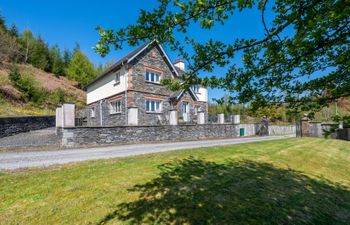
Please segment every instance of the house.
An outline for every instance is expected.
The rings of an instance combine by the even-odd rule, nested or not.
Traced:
[[[200,86],[194,86],[187,90],[178,91],[174,92],[169,90],[159,82],[163,79],[177,79],[181,74],[185,73],[185,65],[182,60],[178,60],[173,64],[158,41],[154,40],[141,46],[118,61],[87,86],[87,103],[88,107],[87,120],[87,126],[108,126],[131,125],[150,125],[169,124],[170,111],[177,111],[178,123],[196,123],[198,112],[204,112],[204,117],[207,121],[208,103],[208,90]]]

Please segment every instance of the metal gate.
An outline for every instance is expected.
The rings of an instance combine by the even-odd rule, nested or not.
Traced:
[[[302,137],[301,121],[301,119],[300,118],[296,118],[295,122],[296,128],[296,137]]]

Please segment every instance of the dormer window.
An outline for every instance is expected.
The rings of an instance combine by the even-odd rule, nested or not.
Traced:
[[[147,70],[146,69],[145,76],[145,81],[155,83],[160,83],[161,78],[161,74],[158,72]]]
[[[118,71],[115,75],[115,84],[120,84],[120,72]]]
[[[199,85],[194,85],[193,84],[192,89],[195,93],[199,93]]]

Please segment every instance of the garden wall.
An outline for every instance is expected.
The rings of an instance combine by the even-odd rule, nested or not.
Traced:
[[[18,133],[27,132],[33,130],[41,129],[55,126],[55,116],[29,116],[25,117],[0,117],[0,138],[13,135]]]
[[[343,129],[337,130],[336,134],[336,138],[339,139],[346,140],[350,141],[350,128],[345,128]]]
[[[202,125],[179,125],[173,126],[169,125],[155,126],[129,126],[107,127],[83,127],[63,128],[58,130],[62,138],[62,145],[69,147],[89,145],[111,144],[130,143],[150,142],[167,141],[190,140],[197,140],[215,138],[233,138],[239,136],[239,128],[243,127],[246,128],[245,136],[255,136],[254,124],[250,125],[218,124],[204,124]],[[281,129],[280,132],[290,133],[290,130],[286,129]]]
[[[294,125],[269,125],[268,129],[269,133],[269,135],[276,135],[296,133],[296,126]]]

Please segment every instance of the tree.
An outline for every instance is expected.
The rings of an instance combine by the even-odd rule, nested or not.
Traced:
[[[54,45],[54,46],[50,48],[50,53],[49,51],[50,56],[51,70],[51,72],[58,76],[60,76],[64,75],[64,69],[65,65],[64,64],[64,60],[62,57],[61,52],[58,46],[59,45]]]
[[[10,29],[8,31],[10,35],[17,38],[19,34],[17,26],[14,24],[12,24]]]
[[[7,27],[5,21],[5,19],[2,15],[0,11],[0,29],[4,30],[2,31],[7,31]]]
[[[49,50],[48,46],[40,36],[39,36],[35,44],[31,58],[30,62],[31,62],[32,65],[36,67],[46,71],[50,71],[50,66],[51,68],[50,61],[50,57]]]
[[[96,72],[94,72],[98,75],[102,74],[102,73],[112,66],[115,62],[112,60],[110,61],[109,61],[104,65],[100,63],[96,68]]]
[[[36,40],[31,31],[27,29],[23,31],[23,32],[19,37],[19,41],[22,47],[21,50],[23,58],[23,63],[28,63],[31,59],[34,49],[36,45]]]
[[[96,77],[94,66],[89,60],[87,56],[78,49],[76,49],[72,56],[72,57],[66,70],[66,72],[68,76],[68,78],[74,80],[78,82],[80,87],[82,88],[84,87]]]
[[[9,33],[1,28],[0,29],[0,63],[5,61],[9,62],[12,61],[16,61],[20,51],[20,47],[18,43],[17,42],[16,38],[15,38],[8,34]]]
[[[161,43],[166,43],[173,50],[177,50],[180,56],[188,62],[188,72],[181,78],[184,82],[180,84],[176,81],[168,81],[162,82],[172,89],[187,88],[191,85],[199,83],[206,86],[222,88],[231,93],[230,102],[251,103],[253,108],[265,107],[271,104],[279,104],[288,103],[288,107],[298,110],[318,109],[341,97],[350,95],[350,46],[350,2],[346,0],[278,0],[274,1],[262,0],[258,1],[248,0],[191,0],[187,1],[171,0],[158,0],[159,4],[155,9],[149,11],[141,10],[140,15],[135,24],[127,26],[116,31],[108,29],[98,28],[101,36],[95,50],[103,56],[109,53],[111,48],[121,49],[125,43],[134,46],[142,42],[156,39]],[[263,35],[251,38],[232,38],[229,43],[218,39],[210,38],[203,42],[198,41],[186,31],[196,27],[209,31],[217,26],[224,25],[226,30],[233,30],[227,26],[229,20],[234,19],[233,14],[245,13],[249,9],[255,9],[260,15],[260,22]],[[225,77],[199,77],[200,72],[212,72],[216,66],[228,68]],[[266,21],[266,14],[271,15],[271,22]],[[232,36],[240,31],[234,30]],[[242,62],[234,64],[234,60]],[[190,51],[184,51],[191,47]]]
[[[66,67],[68,66],[72,56],[72,54],[69,49],[65,49],[63,55],[64,66]]]

